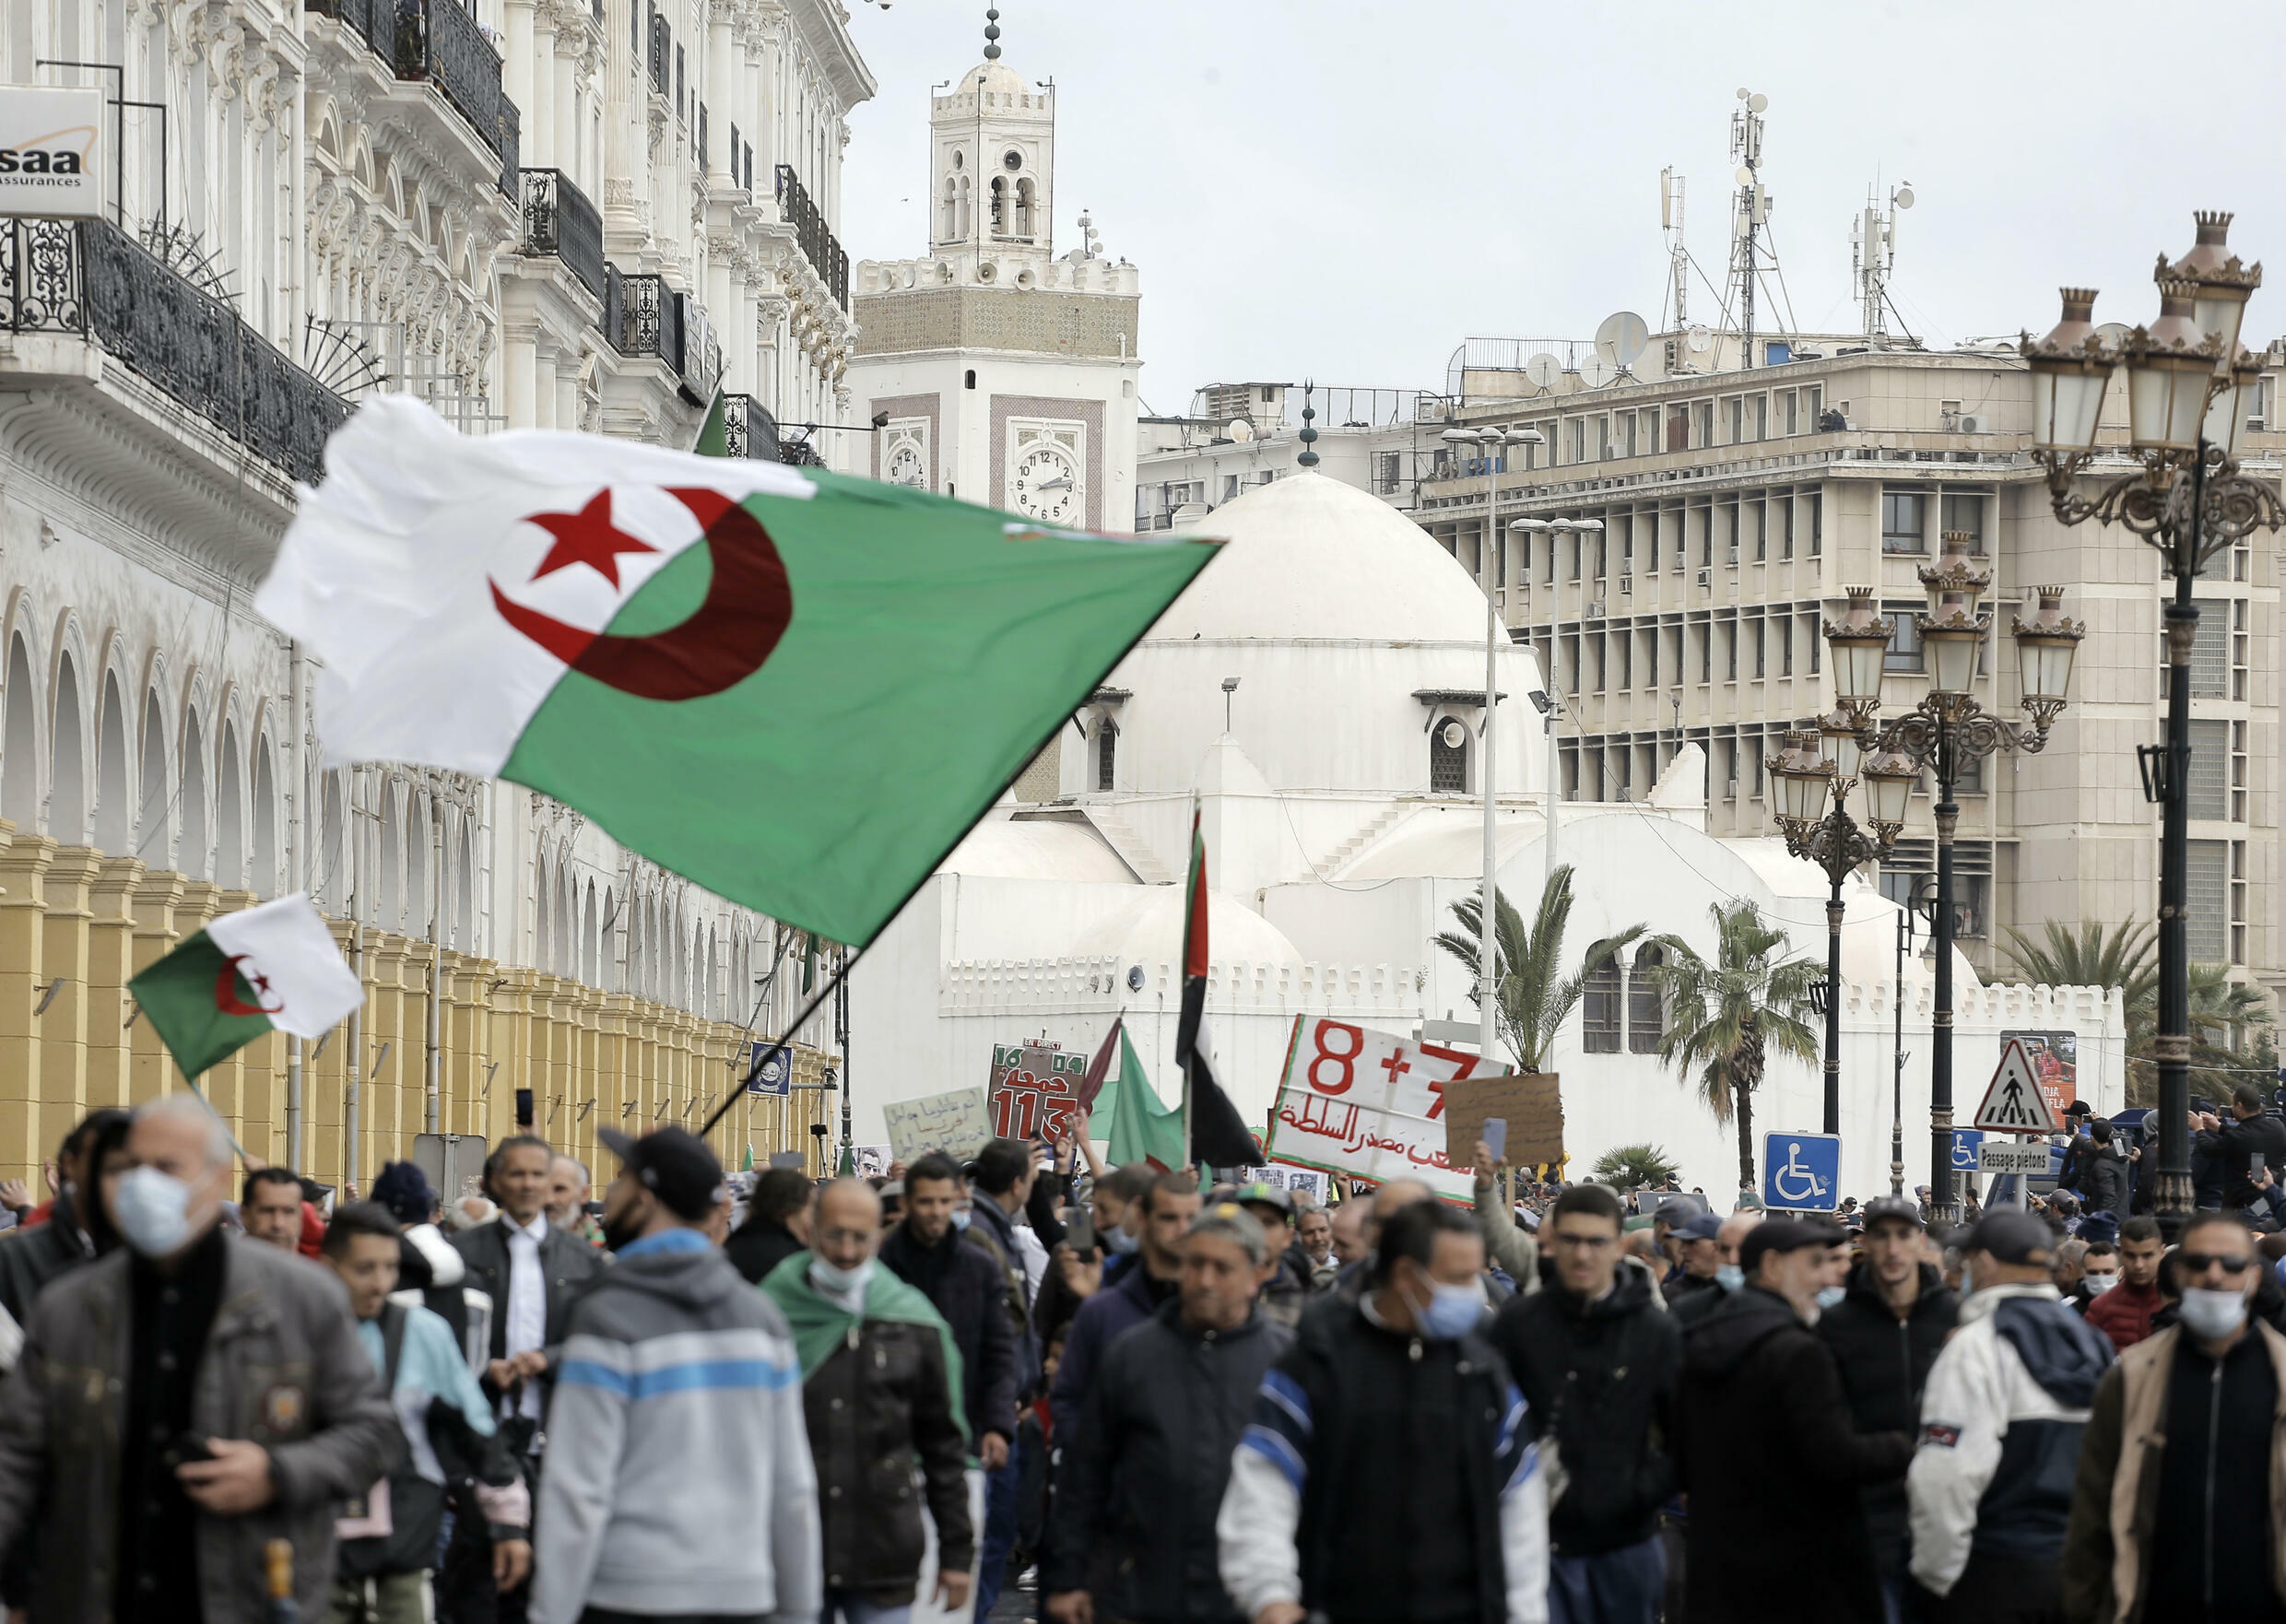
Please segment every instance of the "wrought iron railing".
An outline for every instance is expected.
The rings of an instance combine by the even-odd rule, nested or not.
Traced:
[[[656,274],[623,274],[610,267],[604,321],[605,335],[622,356],[655,356],[681,374],[684,337],[680,296]]]
[[[0,330],[76,334],[89,338],[136,372],[295,478],[313,483],[322,477],[324,441],[348,415],[349,406],[251,329],[231,307],[196,288],[107,221],[0,221]]]
[[[759,401],[745,394],[733,394],[725,396],[726,453],[730,457],[775,462],[785,461],[774,418]]]
[[[607,274],[600,215],[595,205],[568,176],[555,169],[524,170],[522,200],[526,229],[523,252],[531,255],[554,255],[598,298],[604,297]]]
[[[776,196],[783,217],[795,227],[797,245],[845,312],[849,306],[847,256],[791,165],[776,165]]]
[[[502,162],[498,183],[512,200],[518,196],[520,112],[501,87],[501,60],[469,10],[454,0],[305,0],[306,9],[334,18],[361,36],[399,78],[431,82]]]

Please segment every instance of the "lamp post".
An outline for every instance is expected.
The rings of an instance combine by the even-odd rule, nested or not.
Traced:
[[[1498,547],[1504,560],[1507,535],[1499,526],[1499,476],[1505,459],[1500,454],[1507,446],[1541,443],[1544,438],[1536,430],[1490,427],[1479,430],[1450,429],[1441,438],[1455,447],[1470,444],[1482,448],[1487,458],[1488,513],[1479,564],[1487,609],[1485,683],[1479,755],[1483,847],[1479,930],[1479,1054],[1489,1065],[1495,1053],[1497,1000],[1496,959],[1497,919],[1495,876],[1497,864],[1494,772],[1494,715],[1498,698],[1496,657],[1502,619],[1494,595],[1493,549]]]
[[[1890,626],[1875,610],[1873,588],[1848,588],[1849,606],[1842,620],[1826,624],[1840,707],[1856,723],[1859,747],[1879,756],[1900,823],[1905,798],[1922,769],[1933,771],[1937,784],[1937,900],[1931,932],[1935,955],[1931,1067],[1932,1217],[1956,1221],[1950,1153],[1952,1124],[1952,945],[1955,927],[1953,837],[1960,811],[1955,796],[1958,780],[1967,764],[1999,751],[2035,753],[2044,747],[2053,721],[2065,706],[2074,654],[2086,628],[2062,617],[2062,587],[2036,588],[2041,607],[2032,619],[2014,618],[2021,703],[2029,727],[1986,712],[1973,694],[1980,656],[1994,614],[1979,606],[1994,573],[1970,555],[1966,532],[1950,531],[1936,563],[1918,571],[1929,606],[1915,618],[1928,675],[1928,690],[1913,709],[1873,732]]]
[[[2188,867],[2189,666],[2200,613],[2191,589],[2208,559],[2258,529],[2277,531],[2286,517],[2273,487],[2239,472],[2238,443],[2260,364],[2237,345],[2246,303],[2262,280],[2260,265],[2245,265],[2226,248],[2230,213],[2196,213],[2197,243],[2182,259],[2157,265],[2162,314],[2113,349],[2092,324],[2094,289],[2064,288],[2062,322],[2039,341],[2025,334],[2020,347],[2034,381],[2033,458],[2045,468],[2054,513],[2064,525],[2118,523],[2162,554],[2175,588],[2164,612],[2168,668],[2165,744],[2138,747],[2146,800],[2162,806],[2157,1034],[2159,1139],[2153,1207],[2171,1239],[2192,1206],[2188,1124]],[[2101,407],[2114,371],[2125,363],[2130,441],[2125,450],[2132,466],[2082,498],[2077,481],[2097,456]]]

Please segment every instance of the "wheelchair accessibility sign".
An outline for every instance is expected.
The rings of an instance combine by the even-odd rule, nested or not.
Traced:
[[[1839,1206],[1840,1137],[1822,1134],[1773,1132],[1764,1135],[1762,1196],[1765,1208],[1773,1211],[1834,1212]]]

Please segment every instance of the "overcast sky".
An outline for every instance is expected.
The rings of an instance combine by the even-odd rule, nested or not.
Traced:
[[[1466,335],[1588,337],[1610,312],[1632,308],[1656,327],[1666,284],[1657,176],[1669,164],[1689,179],[1689,248],[1717,284],[1728,252],[1729,118],[1741,85],[1769,96],[1763,169],[1780,260],[1800,328],[1855,330],[1848,229],[1876,176],[1911,180],[1916,206],[1902,218],[1893,296],[1909,324],[1933,344],[2053,324],[2059,283],[2099,287],[2098,321],[2153,315],[2152,261],[2191,245],[2193,207],[2237,209],[2233,246],[2273,261],[2273,289],[2256,295],[2245,337],[2257,344],[2286,330],[2286,194],[2279,180],[2282,103],[2267,80],[2286,52],[2286,6],[2274,0],[2213,0],[2204,6],[1981,0],[1528,5],[1496,0],[1004,0],[1004,62],[1058,88],[1056,251],[1078,246],[1077,215],[1090,208],[1109,253],[1141,267],[1145,401],[1171,414],[1208,382],[1257,380],[1433,389]],[[929,88],[981,61],[984,5],[957,0],[897,0],[890,12],[851,0],[852,27],[880,88],[852,118],[843,232],[852,257],[911,257],[925,250]],[[1701,282],[1691,292],[1692,320],[1711,320],[1718,300]]]

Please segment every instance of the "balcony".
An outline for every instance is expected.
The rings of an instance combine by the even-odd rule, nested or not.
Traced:
[[[795,228],[798,247],[845,312],[849,307],[849,261],[841,244],[826,226],[821,211],[817,207],[791,165],[776,165],[776,197],[783,218]]]
[[[400,79],[432,84],[501,161],[499,185],[513,201],[518,195],[520,113],[501,88],[501,60],[469,11],[454,0],[304,0],[308,10],[330,17],[362,38]]]
[[[0,221],[0,332],[75,335],[90,340],[216,428],[295,478],[314,484],[323,477],[323,444],[348,414],[349,406],[253,330],[230,306],[198,289],[106,221]]]
[[[696,405],[709,406],[722,371],[719,343],[712,334],[702,307],[689,295],[671,288],[656,274],[626,275],[606,263],[602,331],[617,351],[626,357],[656,357],[676,373],[680,393]]]
[[[736,394],[725,395],[726,454],[732,457],[802,465],[823,465],[816,453],[805,441],[783,441],[773,414],[748,394]]]
[[[527,231],[521,251],[528,256],[555,256],[598,299],[604,298],[607,276],[599,211],[569,177],[553,169],[522,171],[522,205]]]

